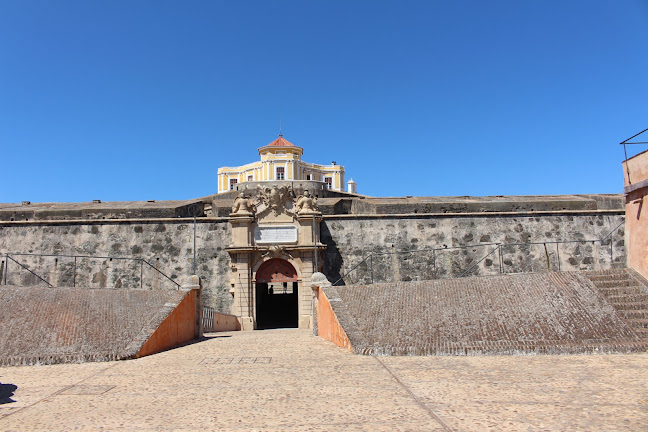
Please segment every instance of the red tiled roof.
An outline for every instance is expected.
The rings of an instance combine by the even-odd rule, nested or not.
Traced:
[[[278,148],[285,147],[290,148],[298,150],[300,154],[304,151],[303,150],[302,148],[295,145],[284,139],[282,135],[279,135],[279,138],[278,138],[272,142],[265,146],[258,149],[258,150],[261,154],[262,151],[268,151],[269,148],[274,147],[280,147]]]
[[[265,147],[270,146],[287,147],[285,146],[292,147],[298,147],[296,146],[285,139],[284,139],[282,135],[279,135],[279,138],[270,143]]]

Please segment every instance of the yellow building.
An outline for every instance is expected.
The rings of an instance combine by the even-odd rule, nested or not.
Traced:
[[[237,167],[222,167],[218,169],[218,193],[226,192],[235,189],[237,184],[245,182],[271,181],[282,180],[308,180],[326,183],[328,189],[339,191],[344,191],[344,167],[339,165],[334,162],[330,165],[315,164],[302,161],[303,148],[294,145],[279,135],[279,138],[265,146],[258,149],[261,160],[256,162]]]

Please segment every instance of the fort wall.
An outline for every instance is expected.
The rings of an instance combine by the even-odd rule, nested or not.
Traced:
[[[464,275],[485,275],[528,272],[586,270],[624,266],[626,259],[622,211],[597,210],[591,211],[554,212],[405,215],[326,216],[322,226],[322,243],[326,244],[323,273],[334,283],[341,278],[346,285],[378,282],[393,282],[458,277]],[[470,269],[482,258],[481,263]]]
[[[176,285],[138,259],[142,258],[179,284],[192,274],[193,264],[193,220],[185,219],[146,220],[6,222],[0,224],[0,253],[34,253],[60,255],[56,257],[12,255],[15,260],[28,267],[51,284],[58,287],[118,288],[177,289]],[[229,312],[232,304],[230,290],[230,257],[224,249],[230,242],[230,225],[226,219],[200,220],[196,221],[196,271],[204,280],[203,303],[220,311]],[[25,286],[45,284],[13,261],[9,260],[6,278],[9,285]],[[101,258],[76,258],[72,255],[84,256],[129,257],[133,259]],[[7,259],[4,255],[1,259],[5,272]]]
[[[318,201],[323,214],[320,242],[327,245],[321,256],[322,271],[330,281],[341,285],[447,278],[465,275],[483,275],[554,270],[594,270],[626,265],[623,198],[619,195],[599,196],[525,197],[325,198]],[[179,283],[193,273],[193,255],[194,221],[184,215],[192,209],[204,209],[199,204],[210,199],[170,203],[132,203],[119,207],[114,203],[56,204],[56,214],[44,213],[45,205],[30,204],[29,220],[18,220],[16,206],[0,205],[0,282],[20,286],[41,285],[45,283],[10,259],[5,254],[51,254],[56,256],[9,255],[52,285],[59,287],[174,289],[178,288],[152,267]],[[196,273],[204,281],[202,303],[220,312],[238,315],[230,291],[235,275],[227,248],[233,242],[229,218],[211,216],[206,212],[196,217]],[[177,216],[127,218],[139,207],[154,206],[158,214]],[[90,218],[94,213],[86,209],[94,206],[105,208],[100,218]],[[102,256],[106,258],[84,258],[80,256]]]

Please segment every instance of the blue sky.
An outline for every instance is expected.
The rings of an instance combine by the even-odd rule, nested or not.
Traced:
[[[0,0],[0,137],[3,184],[0,188],[0,202],[177,199],[188,199],[217,193],[216,168],[257,161],[257,149],[277,138],[281,121],[284,138],[304,148],[304,160],[317,163],[339,162],[358,184],[359,192],[372,196],[437,195],[524,195],[622,192],[622,147],[617,143],[648,127],[648,0],[614,0],[294,1],[28,1]]]

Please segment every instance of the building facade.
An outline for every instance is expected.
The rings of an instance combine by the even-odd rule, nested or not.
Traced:
[[[626,217],[626,235],[628,259],[628,266],[638,271],[643,277],[648,278],[648,228],[648,213],[643,209],[645,198],[648,194],[648,150],[623,161],[624,181],[624,190]]]
[[[236,189],[236,185],[245,182],[273,181],[278,180],[307,180],[325,183],[328,189],[338,191],[344,191],[344,167],[334,162],[330,165],[315,164],[302,161],[303,149],[291,143],[280,135],[277,139],[265,146],[258,149],[261,160],[256,162],[236,167],[222,167],[218,169],[218,194]]]

